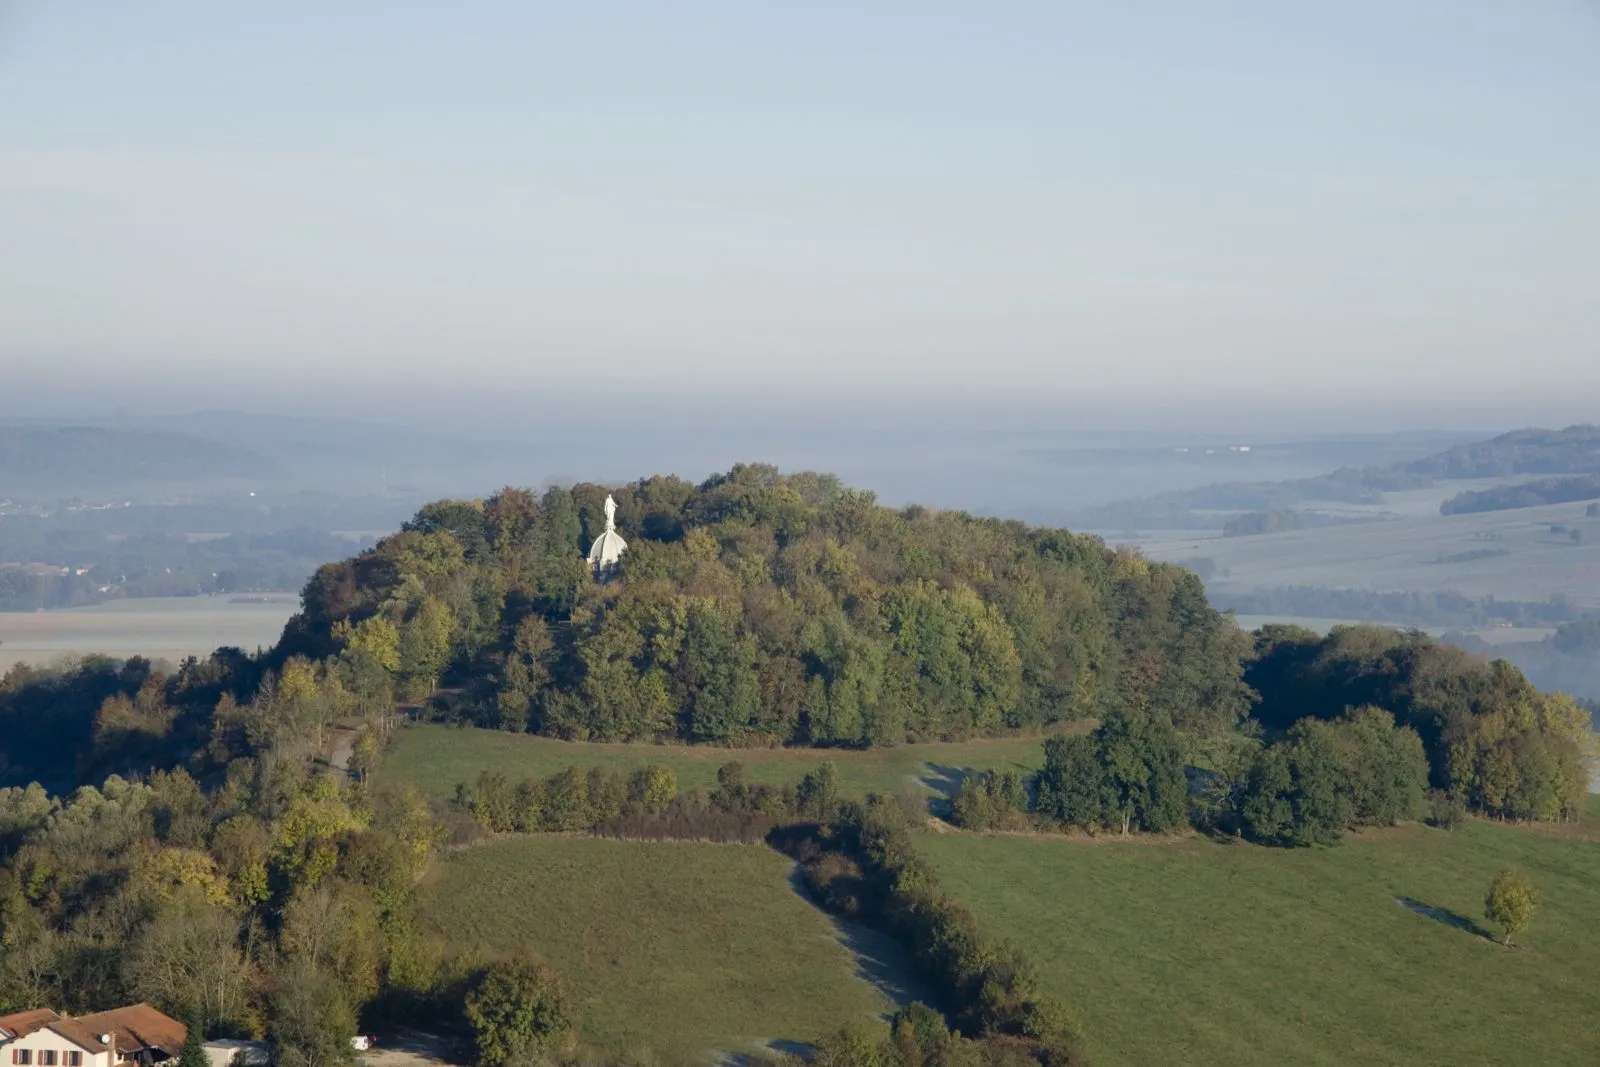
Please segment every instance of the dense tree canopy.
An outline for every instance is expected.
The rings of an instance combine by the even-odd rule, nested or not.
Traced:
[[[698,486],[670,477],[654,477],[614,489],[618,526],[631,545],[614,580],[596,584],[580,556],[602,526],[603,487],[585,484],[535,495],[509,488],[484,501],[434,503],[370,552],[318,571],[278,653],[358,656],[398,635],[396,657],[370,657],[417,696],[444,677],[468,690],[471,715],[483,724],[573,738],[859,745],[961,735],[1076,719],[1123,707],[1186,729],[1224,730],[1248,709],[1248,693],[1240,680],[1241,636],[1210,606],[1195,575],[1062,531],[919,508],[892,510],[822,474],[781,475],[771,466],[739,466]]]
[[[1382,708],[1420,737],[1433,786],[1459,795],[1468,805],[1491,814],[1520,819],[1550,819],[1576,816],[1586,793],[1593,740],[1588,713],[1567,695],[1542,693],[1506,661],[1485,662],[1415,631],[1401,632],[1373,626],[1336,627],[1325,639],[1296,626],[1267,626],[1256,634],[1256,654],[1245,675],[1261,697],[1254,714],[1269,731],[1285,731],[1303,719],[1333,721],[1352,708]]]

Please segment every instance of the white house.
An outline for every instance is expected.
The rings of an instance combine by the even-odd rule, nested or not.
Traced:
[[[187,1033],[186,1026],[143,1003],[81,1017],[63,1017],[47,1008],[0,1017],[0,1067],[146,1067],[178,1056]]]
[[[235,1039],[216,1039],[202,1043],[211,1067],[267,1067],[271,1062],[266,1042]]]

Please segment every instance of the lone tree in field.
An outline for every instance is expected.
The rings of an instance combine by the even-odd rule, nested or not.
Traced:
[[[1538,893],[1530,879],[1519,871],[1507,869],[1501,871],[1492,881],[1485,898],[1485,916],[1503,931],[1503,944],[1510,945],[1512,935],[1526,929],[1538,904]]]

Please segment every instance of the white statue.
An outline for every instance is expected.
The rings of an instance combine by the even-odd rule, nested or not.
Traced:
[[[609,493],[604,504],[604,511],[606,519],[605,529],[592,545],[587,558],[597,580],[604,581],[613,574],[620,558],[627,549],[626,541],[616,532],[615,525],[616,503]]]

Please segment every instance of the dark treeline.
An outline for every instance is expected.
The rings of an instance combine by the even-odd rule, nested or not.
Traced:
[[[1463,492],[1444,501],[1440,506],[1440,513],[1444,515],[1476,513],[1536,507],[1548,505],[1593,500],[1600,496],[1600,474],[1582,477],[1553,478],[1518,484]]]
[[[1485,813],[1519,819],[1574,818],[1583,803],[1588,781],[1589,717],[1568,695],[1540,693],[1514,666],[1502,660],[1489,663],[1416,632],[1401,633],[1373,626],[1339,627],[1324,638],[1296,626],[1270,626],[1256,634],[1256,654],[1246,676],[1262,696],[1255,715],[1267,730],[1285,730],[1306,719],[1333,722],[1351,708],[1378,707],[1392,713],[1397,723],[1416,732],[1427,755],[1431,784]]]
[[[660,476],[615,489],[618,526],[630,543],[617,578],[596,584],[580,555],[600,529],[605,487],[585,484],[541,496],[510,488],[485,501],[430,504],[402,531],[357,558],[323,568],[306,588],[304,613],[289,625],[281,654],[359,656],[420,697],[442,678],[463,691],[464,713],[483,725],[577,739],[860,745],[971,735],[1099,715],[1113,706],[1138,706],[1185,725],[1224,729],[1244,711],[1248,695],[1238,676],[1242,635],[1207,604],[1201,582],[1188,571],[1108,549],[1098,539],[962,514],[886,507],[822,474],[780,475],[771,467],[741,466],[698,485]]]
[[[1286,509],[1252,512],[1230,518],[1223,525],[1223,537],[1248,536],[1305,529],[1365,523],[1374,519],[1335,515],[1322,512]]]
[[[680,794],[674,770],[656,763],[626,775],[600,766],[585,772],[573,767],[544,779],[530,778],[514,785],[498,772],[484,772],[472,785],[458,784],[454,803],[486,831],[498,833],[588,832],[607,837],[753,843],[763,841],[774,828],[803,821],[824,822],[836,816],[840,802],[835,764],[827,761],[792,785],[780,787],[750,781],[742,764],[735,761],[718,768],[716,788],[708,793],[695,790]]]
[[[978,829],[1065,828],[1164,833],[1195,827],[1277,845],[1333,844],[1349,829],[1419,818],[1449,823],[1467,810],[1520,821],[1578,818],[1586,795],[1592,744],[1589,710],[1565,695],[1541,693],[1509,662],[1488,663],[1422,635],[1366,626],[1336,628],[1326,639],[1298,627],[1270,626],[1258,631],[1246,678],[1260,696],[1242,730],[1210,739],[1183,732],[1156,718],[1114,710],[1090,733],[1047,740],[1044,765],[1031,782],[1001,771],[968,777],[951,807],[957,824]]]
[[[1482,627],[1504,622],[1523,627],[1546,627],[1584,619],[1591,613],[1561,595],[1542,601],[1519,601],[1469,597],[1455,592],[1393,591],[1388,592],[1306,586],[1286,586],[1238,592],[1217,590],[1212,596],[1219,609],[1246,615],[1281,615],[1308,618],[1356,619],[1410,626]]]

